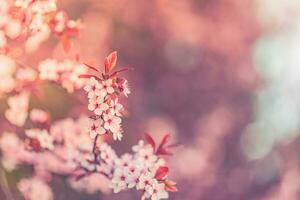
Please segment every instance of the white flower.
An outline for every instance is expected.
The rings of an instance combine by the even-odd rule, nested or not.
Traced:
[[[106,143],[102,143],[99,148],[100,150],[100,157],[106,164],[110,165],[114,165],[115,161],[117,158],[117,156],[114,150]]]
[[[30,113],[30,117],[31,121],[36,122],[42,123],[46,122],[49,118],[49,116],[47,112],[43,110],[39,109],[32,109]]]
[[[120,110],[121,111],[123,107],[119,102],[118,104],[118,98],[115,99],[110,102],[110,109],[109,111],[111,115],[114,115],[121,116]]]
[[[106,130],[102,127],[103,121],[100,119],[95,119],[97,120],[91,119],[91,122],[89,132],[91,138],[94,139],[98,134],[101,135],[105,134],[106,132]]]
[[[53,194],[51,188],[43,181],[37,178],[33,178],[29,179],[22,179],[18,184],[18,188],[25,198],[25,199],[36,200],[53,200]]]
[[[100,87],[100,83],[93,77],[91,77],[88,82],[88,83],[84,88],[84,89],[88,94],[88,98],[93,98],[97,95],[95,93]]]
[[[119,140],[120,142],[123,136],[122,132],[123,132],[121,128],[120,127],[119,125],[119,129],[114,132],[113,133],[113,139],[115,140]]]
[[[29,129],[25,131],[26,136],[30,138],[37,139],[39,142],[41,147],[45,149],[53,150],[54,149],[53,138],[48,132],[47,130],[33,129]]]
[[[123,93],[127,98],[130,93],[130,90],[129,89],[127,80],[124,80],[124,81],[121,86],[121,88],[123,92]]]
[[[52,59],[47,59],[43,61],[39,64],[39,70],[40,74],[39,75],[40,79],[45,80],[51,80],[55,81],[58,80],[59,77],[58,72],[58,67],[59,63],[56,60]]]
[[[18,80],[27,81],[34,81],[36,79],[37,75],[36,71],[30,68],[25,68],[23,69],[18,69],[16,73],[16,77]]]
[[[128,171],[124,170],[120,168],[117,168],[114,173],[113,176],[112,181],[111,179],[110,187],[113,189],[114,193],[117,193],[127,188],[127,182],[129,177],[128,176]]]
[[[109,105],[103,102],[103,98],[101,97],[97,97],[89,99],[88,109],[91,111],[95,111],[93,112],[97,115],[100,115],[105,111],[108,109],[109,109]]]
[[[153,167],[156,163],[158,159],[159,158],[155,155],[154,154],[153,150],[151,146],[145,146],[145,148],[140,149],[136,154],[136,158],[139,162],[140,163],[144,166],[150,168],[148,167]]]
[[[137,184],[137,186],[136,184],[138,190],[146,189],[146,187],[151,186],[152,183],[154,179],[154,174],[150,172],[146,171],[148,172],[143,173],[139,178],[139,180]]]
[[[94,112],[96,115],[100,115],[105,111],[109,109],[109,105],[105,103],[100,103],[98,107],[96,108],[95,108]]]
[[[122,156],[121,158],[116,160],[116,165],[120,167],[129,168],[130,164],[132,163],[133,157],[131,154],[125,153],[127,154],[122,155]]]
[[[50,59],[46,59],[39,64],[39,70],[40,74],[39,75],[41,79],[46,80],[50,80],[55,81],[61,84],[63,88],[64,88],[70,93],[74,92],[75,89],[78,89],[82,87],[86,82],[86,80],[79,78],[79,75],[84,74],[88,71],[87,70],[82,64],[79,64],[71,60],[66,59],[61,62],[56,61],[58,60]],[[87,86],[86,91],[88,88]],[[37,32],[40,33],[42,32]]]
[[[12,19],[8,21],[10,22],[6,24],[5,28],[5,32],[7,36],[11,39],[15,39],[20,35],[22,30],[22,26],[21,22],[17,20]]]
[[[96,95],[99,96],[105,97],[108,94],[112,94],[114,92],[114,88],[112,86],[112,79],[109,79],[101,82],[99,90],[96,91]]]
[[[8,100],[9,109],[5,111],[5,116],[9,122],[17,126],[23,126],[27,118],[28,114],[29,95],[27,92],[23,92],[19,94],[11,97]]]
[[[151,200],[155,200],[166,199],[170,196],[168,194],[165,190],[165,185],[162,183],[155,182],[152,186],[152,190],[153,188],[152,193]]]
[[[111,131],[111,132],[116,133],[120,131],[120,128],[121,118],[113,115],[104,113],[103,115],[104,123],[104,128]]]
[[[145,144],[143,140],[139,140],[138,144],[133,146],[132,149],[133,152],[138,152],[142,149],[144,148]]]

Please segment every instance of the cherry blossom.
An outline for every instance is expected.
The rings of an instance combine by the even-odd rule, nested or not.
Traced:
[[[124,80],[122,84],[120,86],[120,90],[124,92],[123,93],[127,98],[130,93],[129,86],[128,85],[128,81],[126,80]]]
[[[36,139],[38,143],[39,146],[44,149],[52,150],[54,147],[53,143],[53,139],[51,135],[49,134],[47,130],[34,129],[30,129],[25,131],[27,137],[29,137],[31,139]],[[33,146],[34,149],[37,146]]]
[[[35,51],[39,47],[41,43],[48,39],[51,35],[51,33],[59,37],[64,38],[68,38],[63,40],[64,47],[69,46],[69,38],[78,35],[78,31],[81,27],[80,21],[69,20],[67,15],[63,11],[59,11],[57,7],[57,0],[25,0],[13,0],[11,1],[5,0],[1,2],[0,9],[1,18],[0,23],[0,48],[4,49],[8,46],[7,39],[16,39],[22,36],[22,37],[26,39],[24,43],[25,48],[28,53]]]
[[[24,195],[25,199],[36,200],[52,200],[53,198],[53,196],[51,188],[45,182],[40,179],[36,177],[28,179],[22,179],[18,184],[18,188],[21,192]]]
[[[123,108],[123,105],[119,103],[118,102],[118,98],[115,99],[111,101],[110,102],[110,108],[109,112],[111,115],[122,116],[121,112]]]
[[[8,103],[9,109],[5,111],[5,116],[10,123],[17,126],[23,126],[27,118],[28,114],[29,95],[29,93],[25,92],[23,92],[19,94],[11,97],[8,99]]]
[[[5,169],[10,170],[8,171],[14,170],[19,162],[19,160],[16,155],[18,155],[20,151],[22,148],[22,144],[21,140],[17,137],[15,133],[11,132],[3,132],[0,138],[0,148],[4,156],[1,158],[1,162]]]
[[[13,0],[0,2],[0,51],[4,53],[0,55],[0,95],[7,96],[7,108],[4,114],[9,123],[12,132],[4,131],[0,138],[1,162],[6,170],[12,170],[27,164],[33,168],[33,177],[20,180],[18,187],[25,199],[53,200],[53,194],[48,184],[54,174],[64,176],[74,190],[85,191],[89,193],[102,192],[107,192],[111,189],[115,193],[130,189],[141,190],[143,198],[155,200],[168,198],[168,192],[176,191],[175,183],[167,179],[168,171],[165,160],[162,156],[171,154],[166,150],[167,137],[166,136],[157,148],[152,138],[150,143],[148,135],[146,144],[142,139],[138,144],[132,147],[132,151],[119,156],[108,143],[111,137],[115,140],[123,139],[122,118],[126,107],[123,103],[123,98],[130,94],[127,80],[119,76],[128,69],[115,70],[117,59],[117,53],[113,52],[105,58],[103,70],[81,63],[79,59],[72,60],[71,58],[58,60],[50,58],[40,61],[37,66],[30,67],[20,62],[12,56],[14,52],[10,45],[11,41],[21,40],[27,54],[37,50],[40,45],[52,35],[60,39],[66,52],[70,47],[70,39],[78,34],[81,24],[79,20],[70,20],[65,12],[57,9],[57,0]],[[52,117],[49,110],[36,108],[33,102],[29,102],[31,98],[36,98],[40,101],[44,100],[38,85],[46,82],[63,88],[75,98],[80,97],[75,91],[82,88],[87,94],[87,110],[91,111],[90,117],[84,114],[60,119]],[[89,69],[93,70],[96,75],[87,75]]]
[[[97,91],[100,87],[100,85],[98,81],[93,77],[91,77],[88,82],[87,84],[84,88],[84,89],[88,94],[88,98],[90,99],[94,99],[96,96],[96,89]]]
[[[91,119],[91,123],[89,133],[91,138],[94,139],[98,134],[101,135],[105,134],[106,132],[106,130],[102,127],[103,121],[102,119]]]
[[[17,68],[16,69],[16,64],[14,60],[11,58],[5,55],[0,55],[0,97],[2,93],[7,93],[11,92],[14,88],[16,84],[16,82],[13,76]],[[1,41],[1,37],[0,39]]]
[[[120,128],[121,118],[113,115],[112,114],[108,114],[104,113],[103,117],[104,123],[104,128],[107,130],[111,131],[113,133],[118,132]]]
[[[106,80],[101,82],[99,86],[99,90],[96,90],[96,95],[99,96],[105,97],[107,94],[111,94],[114,93],[114,88],[112,87],[112,83],[113,83],[112,79],[108,79]]]
[[[30,120],[34,122],[41,123],[45,123],[49,118],[49,116],[47,112],[43,110],[39,109],[32,109],[30,112]]]
[[[130,93],[125,79],[122,79],[117,76],[120,71],[110,73],[116,63],[116,52],[112,52],[104,61],[105,69],[105,73],[98,77],[96,76],[83,74],[81,77],[85,78],[89,78],[89,80],[84,88],[87,93],[88,101],[88,110],[93,111],[96,117],[103,119],[103,127],[107,132],[112,134],[114,140],[121,140],[123,135],[123,131],[121,126],[122,118],[123,105],[119,103],[119,99],[122,95],[126,96]],[[87,65],[87,67],[99,72],[99,70],[91,66]],[[94,132],[92,135],[95,136]]]
[[[70,93],[74,92],[75,89],[79,89],[83,87],[85,85],[86,81],[82,79],[79,78],[79,74],[80,75],[87,72],[87,70],[85,66],[84,65],[71,60],[64,60],[60,62],[54,59],[47,59],[39,63],[39,75],[40,79],[53,81],[62,85],[63,89],[64,88]]]

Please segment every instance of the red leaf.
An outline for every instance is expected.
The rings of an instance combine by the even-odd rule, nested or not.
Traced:
[[[110,75],[112,77],[118,74],[119,73],[127,71],[133,69],[131,68],[126,68],[119,70],[114,72],[114,73]]]
[[[167,152],[164,146],[165,146],[168,141],[169,141],[171,136],[169,135],[171,134],[166,134],[163,138],[157,150],[157,154],[166,155],[171,155],[171,153]]]
[[[165,183],[165,190],[168,192],[177,192],[178,190],[176,186],[175,187],[176,183],[175,182],[168,180],[166,180]]]
[[[167,167],[159,167],[156,172],[155,177],[157,180],[163,180],[161,179],[165,178],[169,171],[169,168]]]
[[[83,64],[85,65],[89,68],[95,71],[99,72],[99,70],[92,66],[86,63]]]
[[[156,155],[165,155],[172,156],[173,154],[165,149],[166,148],[162,147],[158,149],[156,153]]]
[[[70,48],[71,48],[71,44],[69,39],[67,35],[63,35],[61,39],[62,45],[65,52],[69,52]]]
[[[116,65],[117,57],[117,52],[115,51],[113,52],[106,57],[105,60],[104,64],[105,66],[105,72],[106,74],[110,73],[115,66]]]
[[[159,146],[159,147],[163,147],[170,139],[171,138],[170,134],[166,134],[163,138]]]
[[[147,142],[147,143],[151,145],[154,151],[155,151],[156,146],[154,141],[152,137],[147,133],[144,133],[145,138]]]

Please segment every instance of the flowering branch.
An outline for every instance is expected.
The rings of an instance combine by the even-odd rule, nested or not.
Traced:
[[[134,188],[142,192],[142,199],[160,200],[168,198],[168,192],[177,192],[176,182],[168,180],[169,169],[166,165],[164,157],[172,155],[170,148],[177,146],[173,144],[169,145],[170,135],[166,134],[158,145],[149,134],[145,134],[146,143],[142,140],[132,147],[132,152],[118,156],[110,145],[105,142],[106,135],[116,140],[121,140],[123,136],[122,121],[124,110],[122,99],[130,94],[127,80],[118,75],[130,68],[114,69],[117,65],[117,51],[113,52],[106,57],[101,68],[81,63],[77,54],[75,60],[68,59],[60,60],[48,58],[40,62],[36,68],[17,63],[11,55],[18,53],[19,47],[13,49],[9,44],[11,40],[23,41],[27,53],[36,50],[42,42],[49,38],[51,34],[59,37],[65,51],[69,51],[71,47],[70,39],[77,36],[82,23],[78,20],[70,20],[64,11],[59,11],[55,0],[5,0],[0,2],[0,13],[4,20],[0,23],[0,64],[6,68],[0,68],[0,96],[7,96],[8,107],[4,112],[5,117],[15,131],[4,131],[0,137],[1,163],[6,170],[12,170],[22,164],[31,165],[35,171],[32,178],[23,179],[18,183],[18,188],[27,200],[33,200],[53,200],[53,193],[48,185],[54,173],[66,177],[73,189],[96,192],[104,184],[108,185],[115,193]],[[55,121],[46,109],[31,108],[30,99],[31,95],[42,96],[37,87],[46,81],[57,84],[69,93],[82,88],[87,93],[88,103],[88,110],[92,112],[91,116],[82,115],[75,118],[67,118]],[[92,70],[94,74],[88,74],[88,70]]]

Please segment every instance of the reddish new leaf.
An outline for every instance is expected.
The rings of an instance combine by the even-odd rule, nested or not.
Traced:
[[[114,73],[110,75],[112,77],[118,74],[119,73],[127,71],[133,68],[126,68],[119,70],[114,72]]]
[[[172,155],[171,153],[166,150],[165,146],[168,142],[169,141],[171,136],[169,135],[171,134],[166,134],[163,138],[157,150],[156,154],[159,155]]]
[[[147,143],[151,145],[154,151],[155,151],[156,146],[154,141],[152,137],[147,133],[144,133],[145,138],[147,142]]]
[[[115,66],[117,61],[117,52],[115,51],[113,52],[106,57],[105,60],[104,64],[105,66],[105,72],[106,74],[110,73]]]
[[[163,138],[159,146],[160,147],[166,146],[164,145],[169,141],[171,137],[170,134],[166,134]]]
[[[169,171],[169,168],[167,167],[159,167],[156,172],[155,177],[157,180],[163,180],[161,179],[165,178]]]
[[[84,65],[93,70],[99,72],[99,70],[92,66],[86,63],[84,63]]]
[[[165,149],[167,148],[162,147],[158,149],[156,153],[156,155],[164,155],[171,156],[174,155],[170,152]]]
[[[168,180],[167,180],[163,183],[165,183],[165,190],[168,192],[177,192],[178,190],[176,186],[175,187],[176,183],[175,182]]]
[[[70,48],[71,48],[71,44],[70,40],[67,35],[63,35],[61,39],[62,44],[63,48],[66,53],[69,52]]]

